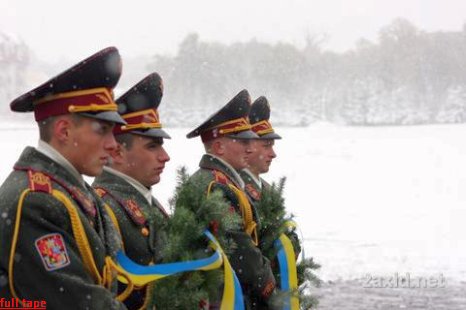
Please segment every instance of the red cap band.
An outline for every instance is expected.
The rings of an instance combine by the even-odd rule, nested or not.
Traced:
[[[36,121],[40,121],[49,117],[73,113],[88,112],[111,111],[117,111],[117,106],[114,101],[110,90],[106,88],[97,88],[95,89],[84,90],[62,93],[44,98],[35,103],[34,112]]]
[[[263,120],[252,125],[252,128],[251,128],[256,134],[260,136],[264,135],[268,133],[273,133],[274,131],[271,124],[267,120]]]
[[[217,125],[202,132],[201,137],[202,141],[204,142],[233,133],[239,132],[251,129],[251,126],[246,118],[240,118],[232,120]]]
[[[144,110],[123,115],[122,114],[122,118],[128,123],[125,125],[121,125],[115,126],[113,131],[114,135],[126,133],[135,130],[155,128],[162,128],[162,124],[160,123],[159,118],[158,111],[154,109],[148,109]]]

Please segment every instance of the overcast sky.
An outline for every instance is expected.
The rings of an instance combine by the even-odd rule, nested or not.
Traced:
[[[179,43],[188,33],[197,32],[202,40],[215,40],[227,43],[238,41],[246,41],[252,38],[267,42],[281,41],[303,45],[305,35],[327,35],[325,48],[340,51],[351,48],[357,39],[363,37],[376,40],[377,31],[397,17],[407,18],[419,28],[430,31],[443,30],[460,30],[466,19],[466,0],[260,0],[167,0],[163,1],[151,0],[114,1],[82,0],[73,1],[57,0],[0,0],[0,31],[17,35],[31,47],[39,58],[49,62],[59,59],[81,59],[104,47],[112,45],[117,46],[123,56],[150,55],[157,53],[174,53]]]

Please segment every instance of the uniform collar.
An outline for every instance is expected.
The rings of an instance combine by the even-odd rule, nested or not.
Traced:
[[[235,169],[228,163],[222,159],[212,154],[208,153],[206,155],[211,157],[218,161],[222,165],[218,168],[224,168],[221,170],[224,170],[231,179],[240,186],[240,188],[244,190],[245,186],[244,182],[241,177]]]
[[[138,181],[135,179],[119,171],[107,166],[104,166],[104,170],[107,172],[117,176],[123,179],[136,189],[147,201],[149,205],[152,205],[152,196],[151,189],[146,187]]]
[[[250,177],[259,189],[262,189],[262,183],[261,179],[257,177],[247,168],[243,169],[242,171],[245,173]]]
[[[84,186],[86,184],[82,176],[77,170],[67,159],[48,143],[42,140],[39,140],[37,149],[36,150],[41,153],[48,157],[60,165],[64,168],[72,175],[78,180],[78,182]]]

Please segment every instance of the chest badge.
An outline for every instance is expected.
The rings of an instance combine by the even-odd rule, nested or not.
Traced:
[[[57,233],[51,233],[53,234],[48,234],[41,237],[36,240],[35,243],[36,248],[42,260],[44,266],[47,271],[57,270],[66,266],[70,264],[70,260],[69,257],[64,240],[61,234]]]
[[[256,190],[252,184],[246,184],[245,188],[249,195],[255,200],[260,200],[261,196],[261,194]]]

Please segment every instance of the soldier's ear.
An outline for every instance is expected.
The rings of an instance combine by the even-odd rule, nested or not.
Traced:
[[[222,139],[217,139],[213,141],[211,147],[212,153],[215,155],[220,155],[220,156],[224,154],[225,152],[225,146]]]
[[[52,138],[56,139],[57,141],[61,143],[65,143],[69,140],[71,132],[71,127],[72,123],[70,119],[66,117],[60,117],[54,122],[53,127]]]

